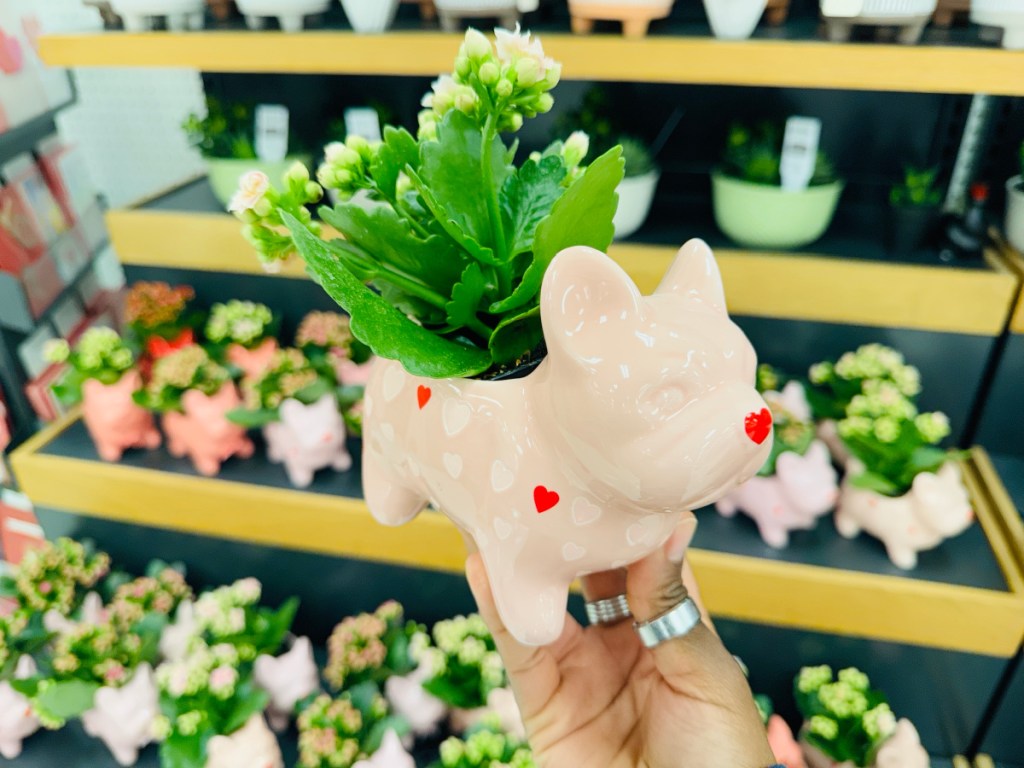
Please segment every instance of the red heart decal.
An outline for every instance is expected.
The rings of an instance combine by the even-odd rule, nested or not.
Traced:
[[[745,419],[745,431],[749,438],[758,445],[762,444],[771,432],[772,424],[772,418],[771,413],[768,408],[764,408],[759,412],[753,412],[747,415]]]
[[[185,329],[174,340],[167,340],[158,336],[151,337],[147,343],[147,350],[153,359],[159,359],[167,356],[176,351],[194,343],[194,336],[191,329]]]
[[[558,493],[550,490],[543,486],[537,486],[534,490],[534,502],[538,513],[543,513],[549,510],[559,503],[560,497]]]
[[[418,385],[417,394],[418,407],[422,410],[431,398],[432,391],[429,387],[422,385]]]

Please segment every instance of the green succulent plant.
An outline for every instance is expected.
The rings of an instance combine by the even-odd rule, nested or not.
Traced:
[[[901,182],[893,186],[890,192],[890,202],[892,206],[907,207],[937,207],[942,199],[942,191],[937,185],[938,167],[920,169],[912,166],[906,166],[904,170],[904,177]]]
[[[735,122],[730,128],[720,169],[725,175],[752,183],[773,186],[781,186],[780,166],[784,134],[784,125],[771,121],[761,121],[750,127]],[[823,151],[819,151],[810,186],[818,186],[834,183],[837,179],[832,163]]]

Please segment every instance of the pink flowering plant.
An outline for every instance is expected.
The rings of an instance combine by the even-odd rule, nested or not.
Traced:
[[[280,406],[287,399],[295,399],[307,406],[316,403],[323,395],[333,393],[337,397],[339,384],[334,370],[323,357],[318,363],[308,357],[303,350],[295,348],[284,348],[276,351],[268,368],[257,377],[248,377],[242,380],[241,389],[243,405],[227,413],[227,419],[248,428],[261,427],[280,419]]]
[[[291,627],[298,605],[297,598],[288,599],[279,609],[274,610],[260,605],[262,586],[256,578],[246,578],[229,585],[203,593],[197,600],[194,607],[196,636],[209,645],[228,644],[236,648],[242,661],[249,665],[260,654],[276,655]]]
[[[172,616],[181,602],[192,598],[192,591],[180,570],[158,562],[155,567],[151,567],[152,575],[143,576],[117,586],[108,608],[113,622],[124,631],[130,631],[149,616],[166,617]]]
[[[432,673],[423,685],[427,691],[450,706],[465,709],[472,709],[485,706],[490,692],[507,684],[505,669],[492,637],[483,620],[477,613],[441,621],[434,625],[432,632],[435,647],[426,648],[419,654]]]
[[[381,684],[390,676],[408,674],[417,667],[419,658],[429,641],[423,626],[411,621],[404,621],[404,608],[396,601],[387,601],[371,613],[365,613],[345,619],[335,627],[328,641],[328,660],[323,676],[335,691],[344,691],[366,682]]]
[[[387,702],[374,683],[368,681],[357,685],[333,698],[326,694],[318,696],[303,710],[298,719],[299,739],[299,768],[351,768],[360,760],[368,759],[379,748],[387,731],[392,730],[401,736],[409,732],[409,725],[402,719],[390,714]]]
[[[272,312],[266,305],[250,301],[232,300],[226,303],[219,303],[212,306],[204,331],[206,339],[214,345],[225,346],[234,343],[249,349],[257,347],[266,339],[274,335],[276,323]]]
[[[192,344],[184,347],[156,361],[153,367],[151,378],[147,385],[134,396],[137,403],[151,410],[161,413],[182,410],[182,397],[187,391],[195,389],[207,395],[214,395],[226,384],[230,384],[231,378],[228,370],[214,361],[205,348]]]
[[[0,581],[3,595],[16,599],[18,609],[28,613],[45,613],[52,610],[65,617],[70,616],[81,604],[87,591],[97,585],[110,572],[110,558],[106,553],[95,552],[88,545],[62,537],[56,540],[28,550],[12,575],[4,576]]]
[[[267,265],[301,253],[309,273],[351,317],[352,334],[379,356],[400,361],[411,374],[435,377],[471,376],[497,372],[540,355],[543,339],[539,310],[539,292],[545,271],[559,250],[581,244],[605,251],[612,239],[617,187],[623,176],[621,149],[616,146],[583,169],[588,143],[585,136],[554,144],[516,164],[518,142],[502,138],[520,131],[525,121],[553,108],[552,90],[561,78],[561,65],[545,55],[540,40],[518,30],[496,30],[496,45],[476,29],[467,31],[451,74],[440,76],[424,99],[417,135],[389,125],[378,143],[355,136],[328,146],[315,182],[303,165],[294,166],[285,174],[283,190],[274,189],[265,177],[243,181],[245,192],[232,208],[245,225],[244,234]],[[324,241],[325,230],[305,207],[321,200],[324,188],[336,190],[344,202],[319,209],[320,218],[344,236]],[[373,202],[369,208],[350,200],[357,191]]]
[[[73,349],[64,339],[48,341],[45,350],[45,356],[51,363],[66,363],[69,369],[52,388],[55,395],[66,405],[74,405],[81,401],[83,384],[90,379],[94,379],[106,385],[117,383],[124,374],[135,367],[136,357],[130,346],[112,328],[98,327],[86,331]]]

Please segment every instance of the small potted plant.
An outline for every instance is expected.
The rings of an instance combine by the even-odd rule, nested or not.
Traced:
[[[844,467],[851,455],[836,430],[838,421],[846,417],[849,404],[855,396],[861,394],[867,381],[883,381],[893,383],[902,395],[913,400],[921,391],[920,373],[917,368],[906,363],[902,352],[875,342],[845,353],[835,361],[823,361],[810,366],[808,378],[808,386],[805,390],[817,427],[818,437],[827,445],[834,460]]]
[[[539,0],[433,0],[442,30],[450,32],[458,31],[463,20],[472,18],[499,19],[502,24],[510,29],[518,25],[522,14],[535,11],[539,8]]]
[[[919,169],[908,166],[904,170],[904,180],[892,187],[889,198],[890,208],[888,235],[888,249],[899,256],[914,252],[929,239],[939,218],[942,192],[937,185],[938,168]]]
[[[134,402],[134,395],[142,386],[142,378],[135,365],[135,358],[131,349],[112,328],[96,327],[86,331],[73,349],[62,339],[48,344],[46,354],[51,363],[68,363],[68,371],[53,387],[55,394],[66,404],[82,403],[83,419],[100,457],[106,461],[118,461],[128,448],[154,449],[160,445],[161,437],[154,425],[152,415]]]
[[[226,360],[246,377],[260,376],[270,365],[278,348],[278,343],[274,335],[275,322],[272,311],[265,305],[249,301],[232,300],[226,303],[213,304],[204,331],[207,340],[225,349]]]
[[[972,0],[970,8],[970,18],[973,23],[989,27],[1003,27],[1002,44],[1004,48],[1016,50],[1024,49],[1024,8],[1011,0]]]
[[[283,732],[296,714],[299,704],[320,692],[319,670],[314,659],[312,644],[308,637],[299,637],[291,641],[289,650],[277,656],[263,654],[257,657],[254,664],[254,678],[258,686],[270,696],[267,715],[270,726],[276,732]]]
[[[236,0],[239,10],[244,16],[248,28],[254,30],[262,29],[267,18],[276,18],[282,31],[290,33],[300,32],[304,27],[306,17],[324,13],[330,8],[330,0]]]
[[[1022,143],[1019,151],[1020,169],[1021,173],[1009,179],[1006,184],[1007,202],[1005,225],[1006,237],[1010,244],[1019,252],[1024,253],[1024,143]]]
[[[396,601],[388,601],[377,608],[374,612],[346,618],[335,627],[328,641],[328,661],[323,675],[334,691],[344,691],[365,682],[381,685],[390,677],[410,674],[418,665],[412,651],[424,644],[423,627],[414,622],[404,620],[404,609]]]
[[[622,23],[623,35],[629,38],[644,38],[652,21],[670,16],[674,0],[630,0],[626,2],[607,2],[603,0],[570,0],[569,5],[572,31],[577,34],[588,34],[592,32],[596,21],[617,21]]]
[[[112,11],[121,17],[126,31],[139,32],[153,29],[155,19],[164,18],[168,30],[173,31],[198,30],[203,28],[205,5],[203,0],[109,0]]]
[[[513,766],[517,768],[538,768],[530,748],[523,737],[504,732],[498,724],[492,720],[482,723],[461,738],[453,736],[441,743],[439,750],[439,760],[431,764],[431,768],[499,768],[503,766]]]
[[[325,694],[318,697],[307,706],[298,718],[299,738],[299,768],[414,768],[416,763],[401,744],[399,731],[407,730],[400,720],[389,714],[387,702],[373,683],[367,682],[356,686],[333,698]]]
[[[816,436],[810,409],[802,385],[796,381],[789,381],[780,392],[775,390],[779,383],[777,374],[766,365],[759,368],[759,388],[772,413],[775,437],[769,458],[758,474],[716,503],[715,507],[720,514],[731,518],[740,509],[754,520],[765,543],[774,548],[785,548],[789,542],[789,532],[793,530],[808,530],[815,527],[819,518],[833,510],[838,494],[838,475],[832,465],[827,447]]]
[[[208,476],[217,475],[222,462],[235,455],[244,459],[253,456],[254,446],[242,427],[230,421],[226,415],[240,405],[240,398],[227,370],[213,361],[204,348],[192,344],[157,361],[153,369],[152,379],[136,397],[136,401],[153,411],[163,414],[163,426],[168,439],[168,450],[176,457],[190,456],[197,471]]]
[[[825,23],[829,40],[840,42],[849,41],[854,26],[896,27],[898,31],[897,40],[905,44],[916,44],[920,39],[927,24],[936,8],[937,0],[853,0],[820,0],[820,10]]]
[[[195,342],[194,330],[201,322],[201,314],[189,308],[189,303],[195,298],[194,290],[187,286],[172,287],[167,282],[151,282],[141,281],[133,284],[125,296],[125,321],[128,339],[142,351],[142,360],[150,366],[153,361]]]
[[[278,162],[261,161],[257,156],[254,141],[254,113],[250,106],[238,103],[226,104],[212,97],[206,97],[206,115],[190,114],[182,126],[191,144],[199,150],[206,162],[211,186],[217,199],[226,207],[230,204],[238,188],[240,179],[245,172],[256,167],[276,178],[295,161],[310,162],[309,156],[297,152],[292,139],[292,153],[285,160]],[[329,0],[321,0],[325,10]]]
[[[799,192],[782,188],[780,171],[783,132],[776,123],[764,122],[750,128],[736,124],[730,130],[722,165],[711,174],[715,221],[725,234],[741,245],[754,248],[794,249],[808,245],[823,235],[832,221],[844,184],[836,178],[830,160],[820,151],[809,187]]]
[[[277,349],[268,368],[257,376],[242,381],[242,406],[227,414],[229,419],[246,428],[262,427],[269,459],[276,463],[283,463],[290,481],[297,487],[304,488],[311,484],[317,470],[327,467],[340,471],[347,471],[353,463],[346,445],[346,426],[339,409],[335,371],[327,365],[314,365],[298,348]]]
[[[944,540],[962,533],[973,522],[973,512],[957,461],[963,454],[937,446],[950,432],[948,418],[940,412],[919,413],[915,405],[893,382],[870,380],[864,382],[863,391],[851,400],[844,419],[838,422],[838,433],[851,454],[836,514],[836,526],[841,535],[851,539],[863,530],[882,540],[892,563],[903,570],[916,567],[918,552],[934,548]]]
[[[399,0],[340,0],[350,24],[355,32],[380,34],[387,30],[393,22],[399,5]]]
[[[717,38],[739,40],[748,38],[752,35],[765,11],[767,4],[767,0],[704,0],[704,5],[712,31]]]
[[[329,364],[335,371],[339,383],[345,386],[365,386],[371,372],[372,354],[367,346],[356,339],[351,333],[349,317],[335,312],[312,311],[303,318],[295,335],[295,346],[301,349],[315,365]]]

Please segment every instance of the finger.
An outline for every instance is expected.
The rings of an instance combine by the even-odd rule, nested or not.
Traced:
[[[466,560],[466,575],[480,614],[490,630],[504,663],[524,720],[529,720],[542,710],[552,698],[561,683],[561,674],[557,660],[557,649],[571,643],[574,635],[580,633],[580,626],[568,615],[562,635],[552,646],[527,646],[519,643],[509,631],[500,617],[482,558],[479,554],[473,554]]]
[[[717,635],[718,634],[711,617],[705,607],[695,575],[688,559],[683,561],[682,572],[682,581],[690,597],[696,604],[700,610],[703,623],[713,632]]]
[[[584,599],[590,602],[602,599],[606,599],[625,594],[626,590],[626,569],[615,569],[586,575],[581,578],[581,586]]]

